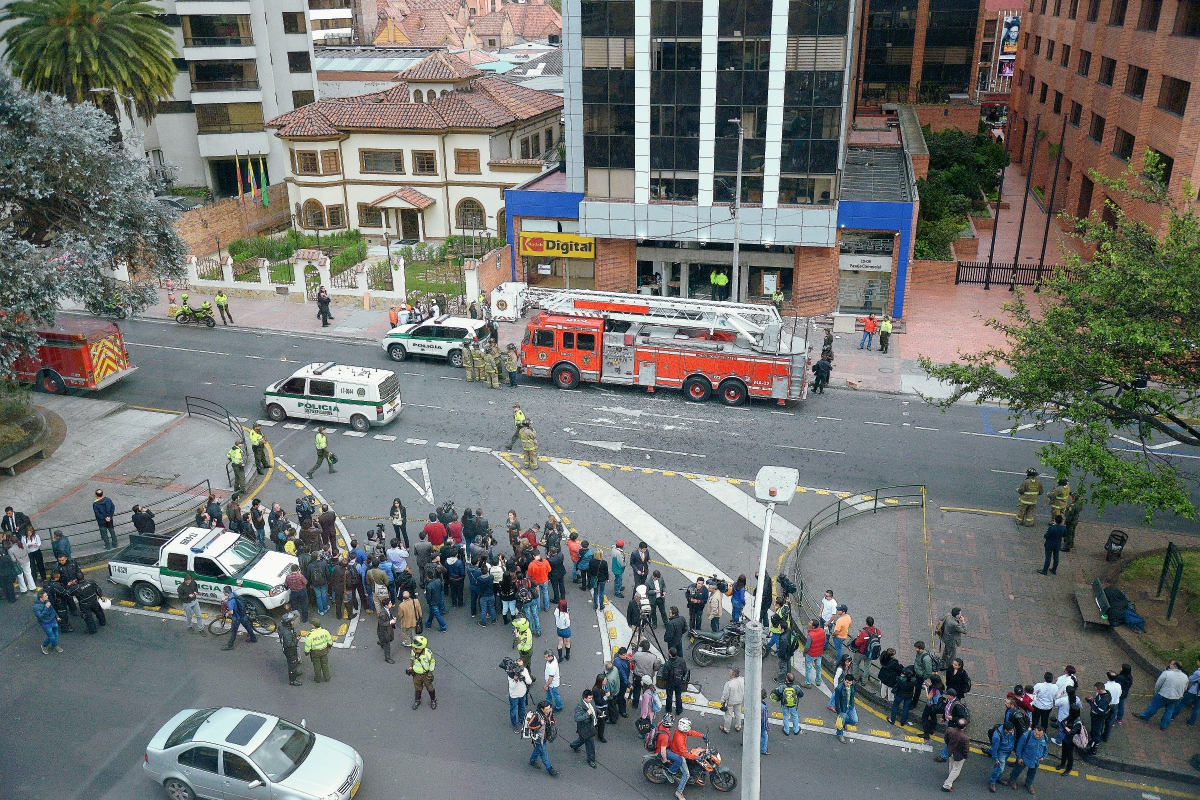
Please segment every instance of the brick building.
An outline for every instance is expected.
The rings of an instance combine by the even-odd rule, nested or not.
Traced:
[[[1131,165],[1141,171],[1148,148],[1160,154],[1172,196],[1180,199],[1184,180],[1197,181],[1196,147],[1200,139],[1200,116],[1190,86],[1200,72],[1200,0],[1033,0],[1022,16],[1022,28],[1011,105],[1010,152],[1023,173],[1028,167],[1038,114],[1044,137],[1038,144],[1031,183],[1048,199],[1054,193],[1054,210],[1082,216],[1094,211],[1112,217],[1106,200],[1156,229],[1162,224],[1157,208],[1123,195],[1114,196],[1087,176],[1092,168],[1104,176],[1117,177]],[[1066,131],[1057,185],[1052,187],[1058,141],[1065,124]]]

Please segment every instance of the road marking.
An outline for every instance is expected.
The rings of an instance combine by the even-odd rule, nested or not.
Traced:
[[[436,505],[429,472],[427,459],[419,459],[390,465],[394,470],[412,486],[420,496],[432,505]],[[423,487],[416,482],[407,471],[420,469],[423,480]]]
[[[697,478],[690,481],[695,485],[755,526],[758,531],[762,530],[766,521],[766,508],[750,495],[728,482]],[[800,529],[776,513],[772,519],[771,535],[773,539],[789,546],[800,537]]]
[[[486,447],[470,446],[467,448],[469,453],[470,452],[491,453],[493,449]]]
[[[817,416],[816,419],[831,421],[842,421],[842,418],[837,418],[821,416]]]
[[[426,405],[415,403],[409,402],[404,404],[406,405],[432,409],[443,410],[441,406]]]
[[[678,420],[716,424],[721,424],[720,420],[688,417],[681,414],[662,414],[631,409],[620,406],[612,407],[603,406],[601,407],[593,407],[592,410],[615,413],[616,414],[636,418],[644,416]]]
[[[464,378],[448,376],[439,376],[439,379],[459,381],[463,381]]]
[[[396,441],[397,437],[389,435],[376,434],[372,438],[376,440],[392,442]]]
[[[286,429],[295,430],[305,430],[307,425],[300,423],[286,423],[282,426]]]
[[[461,445],[457,443],[438,442],[436,446],[440,448],[455,450],[459,449]]]
[[[999,470],[995,469],[989,470],[994,473],[1010,475],[1023,476],[1027,474],[1024,472]]]
[[[706,455],[683,452],[639,447],[625,444],[622,442],[575,440],[571,440],[576,443],[604,449],[616,452],[623,450],[630,450],[677,455],[694,458],[706,458]]]
[[[1051,443],[1056,441],[1052,439],[1034,438],[1035,437],[1014,436],[1006,434],[998,434],[964,431],[960,431],[961,434],[990,438],[997,438],[1012,441],[1019,441],[1045,443]]]
[[[421,377],[425,377],[426,376],[422,373],[418,373],[402,372],[402,374],[409,376]]]
[[[256,424],[269,427],[272,427],[278,424],[277,422],[269,420],[257,419]]]
[[[428,443],[428,440],[423,439],[407,438],[405,441],[406,443],[416,445],[424,445]]]
[[[1028,423],[1014,426],[1011,428],[1006,430],[1005,433],[1011,434],[1020,431],[1032,428],[1040,428],[1057,420],[1051,418],[1042,422]]]
[[[217,355],[222,356],[231,356],[231,354],[223,352],[194,349],[144,343],[125,340],[125,344],[151,348],[193,353]]]
[[[772,414],[781,415],[793,416],[796,414],[793,412],[782,412],[773,410],[769,412]]]
[[[891,426],[891,423],[886,423],[870,421],[864,421],[864,424],[882,426]]]
[[[936,428],[927,427],[919,426],[912,426],[916,429],[921,430],[933,431],[937,431],[940,429]]]
[[[1013,512],[1007,512],[984,509],[964,507],[939,507],[939,510],[945,512],[963,512],[1016,517],[1018,515]]]
[[[359,438],[365,437],[367,434],[364,432],[358,432],[350,430],[343,431],[343,436],[349,436]]]
[[[786,445],[777,444],[774,446],[781,448],[805,451],[826,453],[833,454],[845,455],[845,451],[837,451]]]
[[[1167,795],[1175,797],[1186,798],[1189,800],[1200,800],[1200,795],[1154,786],[1149,786],[1128,781],[1118,780],[1090,774],[1085,774],[1085,779],[1110,785],[1144,791],[1149,790],[1162,795]]]

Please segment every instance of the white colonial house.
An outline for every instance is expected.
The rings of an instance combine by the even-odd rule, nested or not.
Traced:
[[[539,155],[552,150],[562,138],[562,97],[520,86],[480,71],[445,52],[438,52],[396,75],[396,86],[373,94],[322,100],[273,119],[268,124],[285,145],[289,161],[286,181],[297,228],[309,231],[355,228],[379,240],[388,232],[392,240],[440,240],[451,235],[504,234],[504,192],[545,168]]]

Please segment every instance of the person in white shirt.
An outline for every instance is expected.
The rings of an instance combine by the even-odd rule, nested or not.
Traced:
[[[1103,727],[1101,738],[1101,742],[1107,742],[1111,730],[1115,724],[1118,706],[1123,693],[1123,687],[1115,680],[1117,673],[1109,670],[1106,674],[1107,679],[1103,687],[1112,695],[1112,697]]]
[[[560,681],[560,675],[559,664],[553,651],[547,649],[544,654],[546,664],[544,674],[546,700],[553,704],[555,711],[562,711],[562,699],[559,691]]]
[[[1073,686],[1069,686],[1064,694],[1056,699],[1054,704],[1058,726],[1058,734],[1054,737],[1054,741],[1061,745],[1065,722],[1073,708],[1082,711],[1082,706],[1076,695],[1075,690]]]
[[[517,659],[519,670],[507,672],[508,684],[508,694],[510,705],[510,722],[514,732],[519,733],[524,722],[526,706],[526,697],[533,680],[523,660]]]
[[[1078,681],[1076,668],[1070,665],[1065,665],[1063,674],[1058,677],[1055,683],[1058,689],[1058,696],[1064,695],[1068,685],[1074,686],[1078,692]]]
[[[1048,728],[1049,715],[1059,694],[1059,689],[1051,672],[1045,672],[1043,681],[1033,685],[1033,711],[1032,726],[1041,726],[1044,731]]]
[[[838,604],[834,597],[833,589],[825,591],[821,604],[822,608],[821,613],[821,619],[824,627],[829,628],[836,613]]]

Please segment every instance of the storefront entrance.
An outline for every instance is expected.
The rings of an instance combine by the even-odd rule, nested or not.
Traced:
[[[845,314],[864,315],[872,313],[881,316],[890,313],[889,306],[891,280],[893,268],[894,233],[842,232],[840,244],[837,296],[837,312]]]

